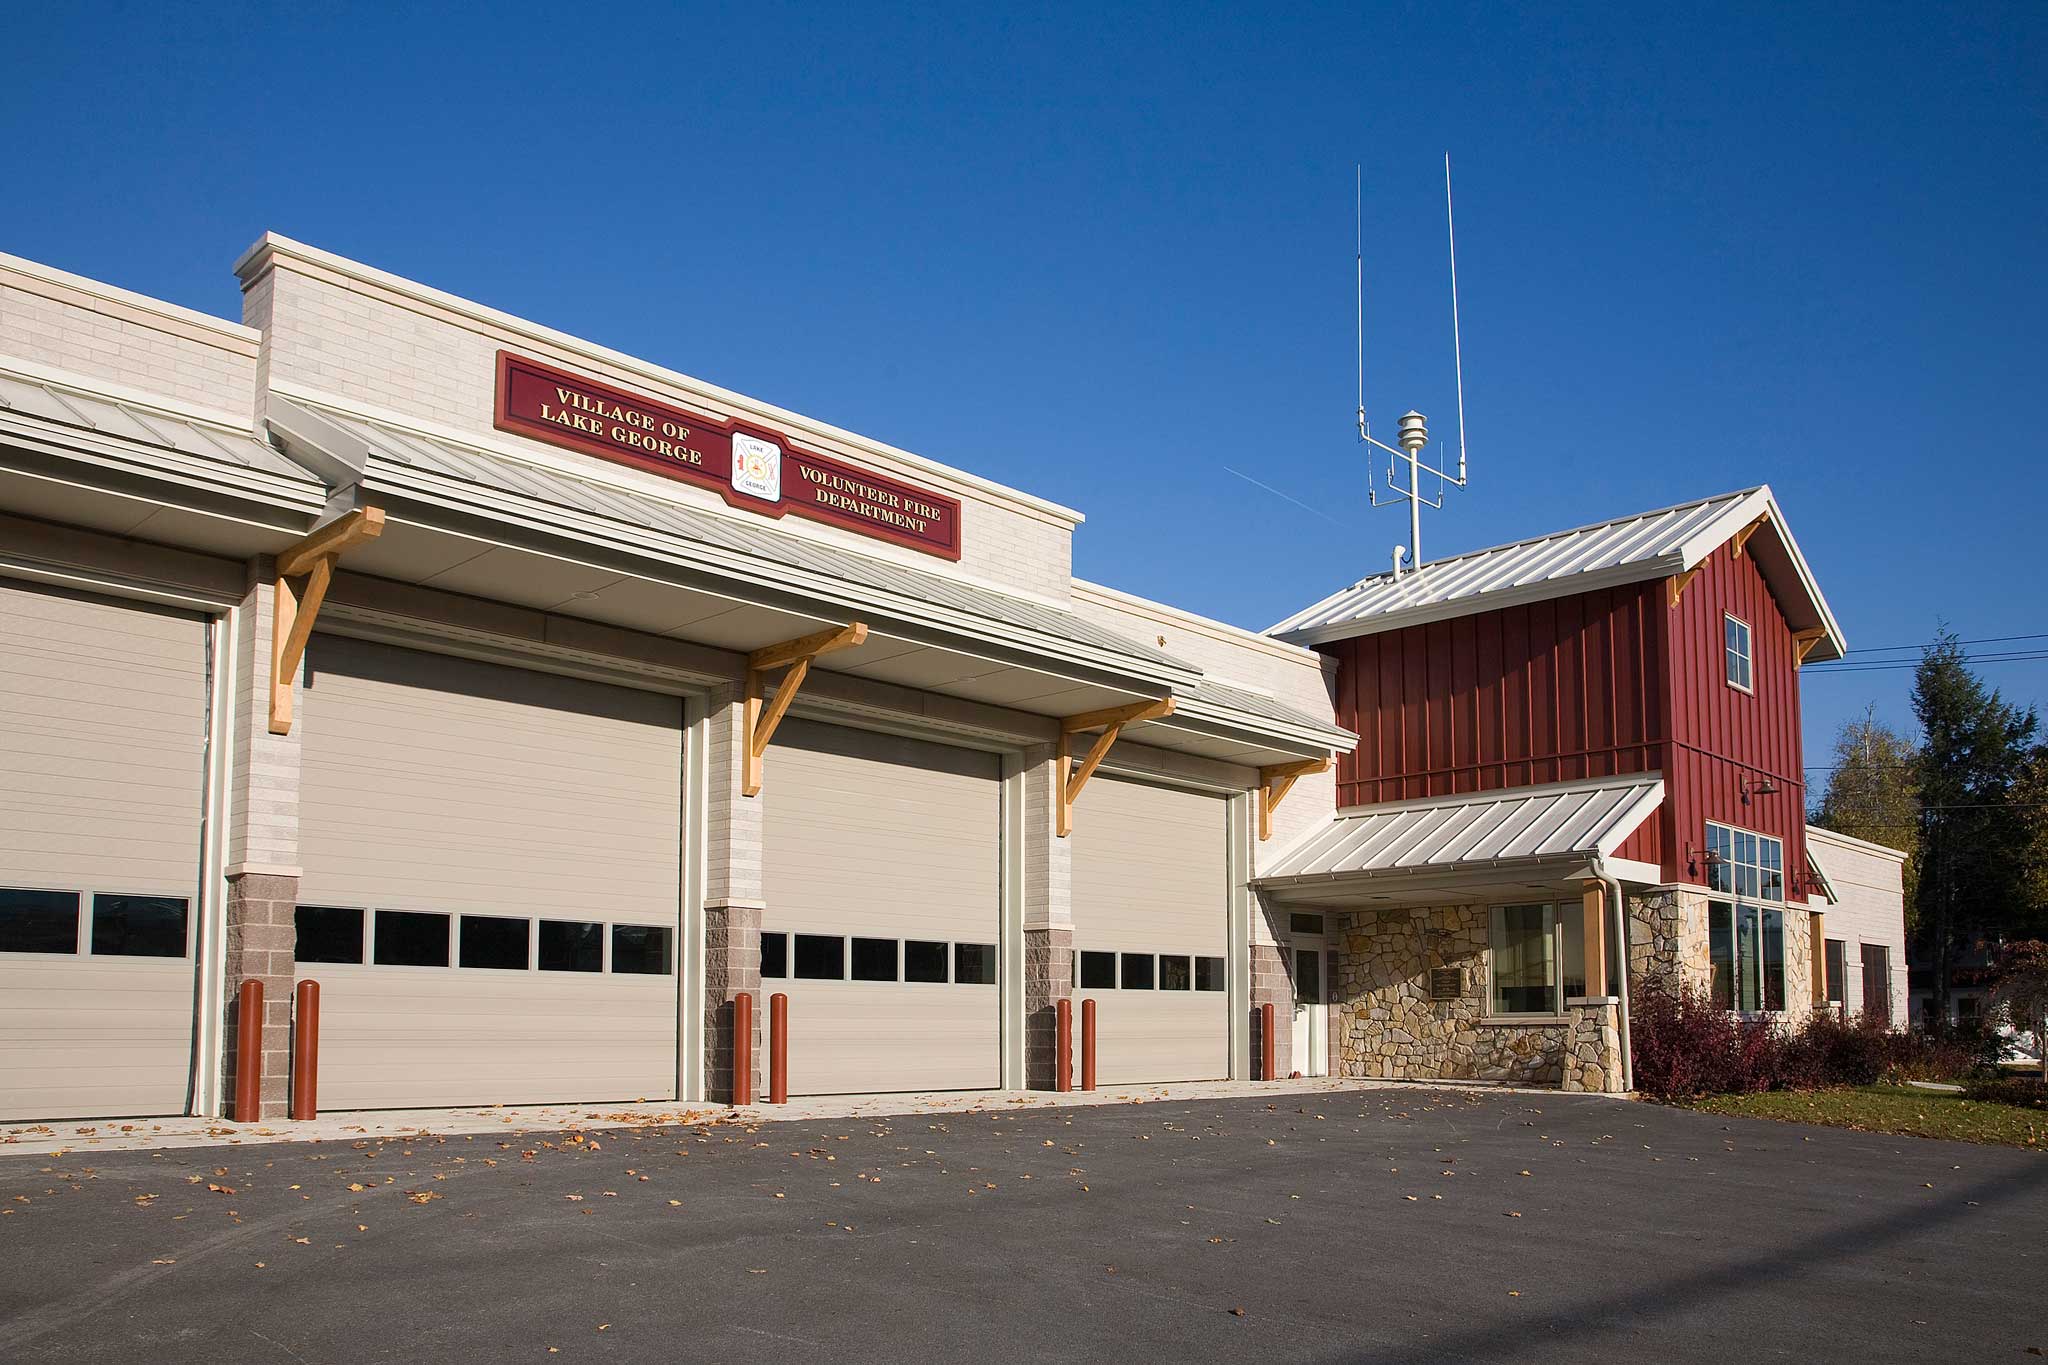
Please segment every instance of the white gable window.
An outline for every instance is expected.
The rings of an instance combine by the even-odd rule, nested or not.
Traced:
[[[1753,692],[1752,635],[1750,625],[1733,615],[1725,615],[1724,620],[1724,646],[1727,683],[1745,692]]]

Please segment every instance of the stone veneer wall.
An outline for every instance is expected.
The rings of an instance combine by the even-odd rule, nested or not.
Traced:
[[[1708,907],[1714,896],[1692,887],[1661,888],[1628,898],[1630,983],[1658,987],[1674,993],[1687,987],[1703,994],[1711,990],[1712,978]],[[1787,904],[1784,910],[1786,997],[1785,1021],[1796,1023],[1812,1011],[1811,911]]]
[[[1424,909],[1390,909],[1331,916],[1336,936],[1332,1033],[1333,1071],[1357,1078],[1498,1080],[1528,1083],[1560,1083],[1572,1021],[1504,1024],[1483,1023],[1490,988],[1486,957],[1490,912],[1487,906],[1470,905]],[[1456,967],[1463,973],[1463,991],[1456,1001],[1432,1002],[1428,972],[1438,967]]]

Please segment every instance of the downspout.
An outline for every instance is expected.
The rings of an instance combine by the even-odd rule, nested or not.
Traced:
[[[1604,890],[1604,895],[1611,909],[1615,935],[1617,969],[1619,1038],[1623,1070],[1623,1093],[1634,1090],[1629,998],[1630,992],[1627,924],[1619,881],[1608,868],[1603,857],[1596,855],[1592,867]]]

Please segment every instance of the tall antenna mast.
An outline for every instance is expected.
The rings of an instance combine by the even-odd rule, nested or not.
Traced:
[[[1374,438],[1365,412],[1363,375],[1362,166],[1356,168],[1357,353],[1359,377],[1357,417],[1359,440],[1389,456],[1385,481],[1389,493],[1382,498],[1368,470],[1369,501],[1372,506],[1405,501],[1409,506],[1410,534],[1408,545],[1394,547],[1393,572],[1399,578],[1405,556],[1411,568],[1421,568],[1421,507],[1442,508],[1445,486],[1466,487],[1468,482],[1462,375],[1462,344],[1458,303],[1450,155],[1445,155],[1446,224],[1449,247],[1459,454],[1456,476],[1424,462],[1420,454],[1429,442],[1425,416],[1412,408],[1399,419],[1398,449]],[[1419,482],[1425,474],[1438,480],[1433,493],[1425,493]],[[1405,483],[1396,477],[1406,465]]]

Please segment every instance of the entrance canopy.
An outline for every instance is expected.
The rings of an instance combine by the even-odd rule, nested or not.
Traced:
[[[1477,900],[1526,889],[1547,892],[1598,874],[1599,866],[1624,880],[1655,882],[1660,870],[1614,857],[1622,842],[1662,805],[1666,789],[1660,774],[1654,772],[1390,803],[1332,821],[1282,858],[1253,884],[1284,902],[1338,906],[1425,905]]]

